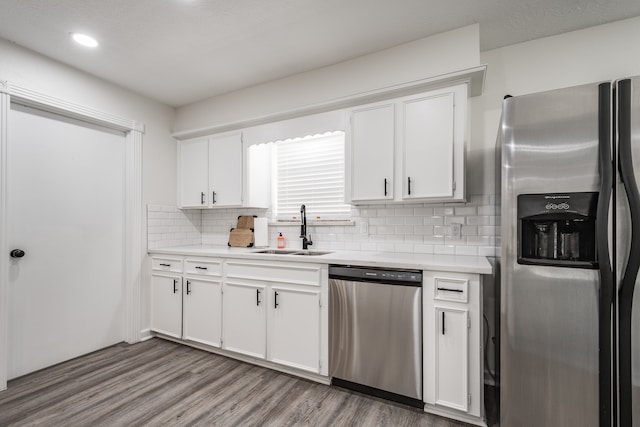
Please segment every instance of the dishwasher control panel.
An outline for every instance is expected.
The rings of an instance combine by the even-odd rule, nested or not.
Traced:
[[[422,272],[418,270],[395,270],[361,267],[333,265],[329,267],[329,277],[349,280],[362,281],[373,281],[383,283],[395,283],[411,285],[422,285]]]

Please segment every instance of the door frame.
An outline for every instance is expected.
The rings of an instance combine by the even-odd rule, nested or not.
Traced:
[[[139,342],[141,337],[140,324],[140,290],[142,259],[142,137],[144,133],[144,124],[131,119],[127,119],[47,95],[0,79],[0,252],[0,291],[0,391],[6,389],[8,372],[8,335],[9,325],[8,306],[9,264],[7,230],[8,232],[7,216],[8,212],[7,199],[7,157],[9,114],[11,103],[18,104],[120,131],[125,133],[125,197],[123,294],[124,300],[122,339],[128,343]]]

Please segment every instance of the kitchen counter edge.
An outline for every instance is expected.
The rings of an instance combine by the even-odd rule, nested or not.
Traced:
[[[357,266],[428,270],[439,271],[482,274],[492,274],[492,266],[485,256],[452,255],[404,253],[336,250],[324,255],[308,256],[257,253],[257,251],[274,248],[233,248],[222,246],[195,245],[191,246],[167,247],[147,250],[150,255],[161,255],[213,257],[232,259],[265,260],[325,264],[353,265]]]

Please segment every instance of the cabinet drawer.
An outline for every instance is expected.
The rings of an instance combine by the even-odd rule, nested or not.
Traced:
[[[152,257],[152,269],[162,271],[181,273],[183,269],[183,263],[182,259],[178,258],[166,257]]]
[[[233,278],[238,278],[280,283],[291,283],[315,286],[320,286],[321,280],[321,268],[317,265],[311,265],[304,263],[292,263],[288,264],[278,263],[256,263],[234,262],[226,262],[226,277]]]
[[[465,279],[446,277],[440,277],[436,276],[434,279],[434,299],[436,300],[466,303],[468,302],[468,285],[469,281]]]
[[[192,274],[212,276],[222,276],[222,263],[220,259],[215,259],[205,258],[199,259],[189,258],[184,260],[184,268],[185,274]]]

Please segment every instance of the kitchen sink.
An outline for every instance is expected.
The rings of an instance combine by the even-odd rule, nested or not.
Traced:
[[[300,251],[294,250],[274,249],[269,249],[265,250],[261,250],[253,252],[255,253],[266,254],[293,254],[298,252]]]
[[[333,252],[321,251],[297,250],[275,249],[268,249],[264,250],[258,250],[253,253],[266,254],[294,255],[313,256],[323,255],[332,253]]]
[[[317,251],[297,251],[299,252],[294,252],[293,255],[298,255],[313,256],[324,255],[332,253],[333,252]]]

